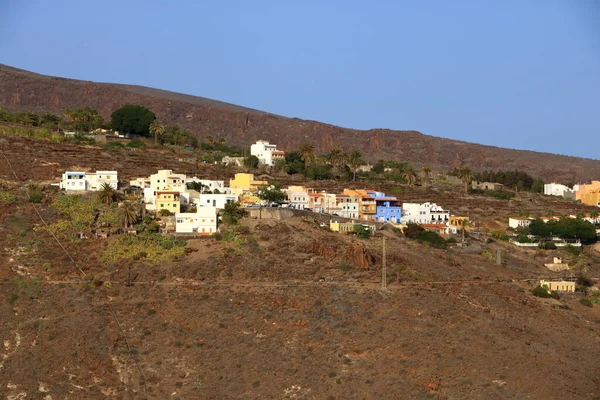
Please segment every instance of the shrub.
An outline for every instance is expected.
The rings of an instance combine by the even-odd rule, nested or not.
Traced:
[[[160,209],[158,213],[159,216],[170,216],[174,215],[170,210],[164,209]]]
[[[14,203],[17,199],[16,196],[10,193],[2,191],[0,191],[0,202],[4,202],[10,204]]]
[[[434,232],[426,230],[422,230],[424,231],[420,232],[417,238],[419,242],[428,244],[432,247],[437,248],[446,248],[446,241],[438,234]]]
[[[35,193],[30,194],[29,198],[29,202],[32,203],[41,203],[43,197],[42,193],[37,192]]]
[[[128,143],[127,143],[126,147],[131,148],[146,149],[146,145],[143,141],[139,139],[134,139],[136,140],[133,140]]]
[[[581,250],[569,244],[565,246],[564,245],[563,250],[572,255],[577,256],[581,253]]]
[[[586,287],[590,287],[594,286],[595,282],[590,278],[582,274],[579,274],[577,277],[577,282],[576,280],[577,285],[583,286]]]
[[[581,304],[587,307],[593,307],[593,305],[592,301],[588,298],[584,297],[585,298],[581,298],[580,301]]]
[[[10,305],[14,304],[18,298],[18,295],[15,293],[13,293],[8,296],[7,301]]]
[[[352,269],[352,267],[349,262],[345,260],[341,260],[337,267],[341,270],[345,272],[346,272]]]
[[[404,235],[408,238],[413,239],[417,239],[420,233],[424,231],[424,228],[417,224],[412,223],[408,223],[406,227],[403,230]]]
[[[125,148],[125,146],[123,143],[115,141],[109,141],[102,146],[104,150],[110,151],[112,150],[116,150]]]
[[[539,248],[545,250],[554,250],[557,248],[555,243],[552,241],[541,241],[538,245]]]
[[[533,295],[537,297],[546,298],[550,298],[551,296],[547,289],[543,287],[538,285],[537,287],[533,289]]]

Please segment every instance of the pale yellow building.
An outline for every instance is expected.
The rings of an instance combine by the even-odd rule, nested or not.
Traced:
[[[330,223],[330,230],[336,232],[346,233],[353,232],[354,230],[355,223],[353,222],[340,222],[331,220]]]
[[[472,223],[469,218],[470,217],[462,216],[450,216],[448,222],[449,225],[457,228],[457,230],[462,230],[463,225],[463,221],[466,221],[465,231],[470,231],[472,228]]]
[[[248,192],[254,192],[261,186],[269,185],[267,181],[254,180],[254,175],[246,173],[237,173],[234,178],[230,180],[231,194],[240,195],[240,196]]]
[[[581,202],[585,204],[590,204],[583,201],[585,196],[589,194],[594,192],[596,193],[600,192],[600,181],[593,181],[589,184],[580,184],[576,186],[576,191],[575,196],[576,200],[581,200]],[[597,206],[598,204],[596,200],[596,203],[591,205]],[[587,197],[588,201],[591,198]]]
[[[552,291],[565,292],[575,292],[575,282],[565,281],[552,281],[540,280],[540,286],[544,288],[550,292]]]
[[[174,214],[180,213],[180,193],[176,191],[157,191],[155,198],[155,207],[156,212],[160,212],[160,210],[167,210]]]

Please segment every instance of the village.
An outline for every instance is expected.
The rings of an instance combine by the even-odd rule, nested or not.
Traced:
[[[319,215],[328,217],[328,222],[322,222],[321,227],[344,234],[352,234],[367,238],[386,224],[406,233],[410,227],[418,227],[417,235],[422,231],[430,232],[429,239],[425,240],[429,245],[464,244],[465,236],[479,234],[479,227],[466,215],[457,215],[435,203],[435,199],[425,199],[421,202],[404,202],[397,196],[370,189],[344,189],[339,192],[330,192],[299,185],[280,186],[265,179],[257,179],[253,173],[236,173],[231,180],[213,180],[162,169],[146,177],[138,177],[125,183],[118,180],[118,171],[65,171],[57,185],[66,193],[79,193],[89,191],[127,193],[137,199],[144,213],[156,215],[160,232],[170,235],[190,237],[216,235],[223,220],[223,211],[227,208],[237,210],[242,215],[254,218],[288,218],[294,215]],[[586,213],[544,216],[515,216],[508,219],[505,233],[496,236],[518,247],[534,249],[582,248],[582,241],[595,241],[600,232],[600,218],[597,211]],[[594,181],[590,184],[575,185],[573,189],[556,183],[544,184],[544,194],[590,205],[599,205],[600,181]],[[250,147],[250,154],[256,157],[260,166],[272,167],[278,159],[282,159],[286,154],[268,141],[260,140]],[[575,283],[573,279],[553,281],[540,280],[540,284],[550,292],[575,292]],[[472,190],[502,190],[499,183],[471,181]],[[570,269],[559,257],[545,266],[553,272]],[[224,163],[243,164],[243,157],[223,159]],[[100,233],[104,238],[111,234],[109,230]],[[135,229],[131,228],[126,232],[136,234]]]

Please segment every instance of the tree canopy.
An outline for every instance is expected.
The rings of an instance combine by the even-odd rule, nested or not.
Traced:
[[[114,111],[111,115],[111,127],[112,129],[121,133],[142,135],[149,136],[150,132],[149,128],[151,123],[157,118],[154,113],[145,107],[138,105],[126,105]]]

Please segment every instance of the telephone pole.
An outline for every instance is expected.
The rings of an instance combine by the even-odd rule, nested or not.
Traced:
[[[386,238],[384,235],[382,238],[382,290],[387,290],[387,274],[386,255]]]

